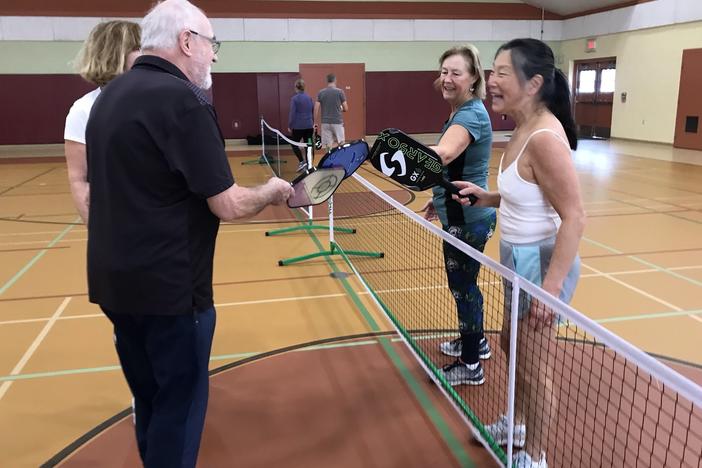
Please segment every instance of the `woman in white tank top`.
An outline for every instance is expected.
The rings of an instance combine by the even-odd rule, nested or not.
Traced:
[[[138,24],[122,20],[113,20],[100,23],[94,27],[81,49],[75,63],[76,68],[83,79],[98,87],[74,102],[66,118],[64,134],[65,145],[64,146],[71,192],[74,204],[83,222],[88,225],[89,199],[89,185],[87,177],[87,162],[85,132],[91,109],[102,88],[115,77],[130,69],[134,61],[140,54],[140,28]]]
[[[488,192],[468,182],[454,182],[464,195],[473,194],[479,198],[475,205],[499,207],[500,256],[502,263],[567,303],[572,296],[579,273],[578,246],[585,227],[585,215],[578,182],[570,151],[577,147],[575,128],[570,106],[570,94],[567,80],[561,71],[555,68],[553,53],[545,43],[532,39],[516,39],[500,47],[496,55],[487,89],[493,98],[492,108],[497,113],[509,115],[517,123],[513,135],[502,157],[498,174],[498,192]],[[551,311],[533,302],[518,314],[528,320],[520,321],[517,342],[517,377],[514,432],[514,445],[525,449],[516,453],[512,466],[546,468],[547,435],[554,403],[551,382],[553,370],[549,360],[534,358],[534,348],[555,350],[555,317]],[[485,427],[498,444],[507,444],[507,421],[505,416]],[[500,343],[507,355],[509,348],[509,316],[505,315]],[[505,291],[505,300],[511,302],[511,290]],[[543,405],[529,401],[536,398],[544,399]],[[466,197],[460,200],[464,205],[469,203]]]

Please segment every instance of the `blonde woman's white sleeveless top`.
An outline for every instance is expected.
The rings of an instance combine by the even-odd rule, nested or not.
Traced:
[[[529,142],[534,135],[545,132],[553,133],[570,151],[570,147],[557,132],[550,129],[538,129],[529,135],[515,160],[503,172],[502,164],[504,157],[504,152],[501,159],[497,178],[498,188],[501,198],[499,210],[499,223],[501,239],[514,244],[521,244],[539,241],[554,236],[560,227],[561,219],[553,207],[545,198],[543,192],[538,184],[524,180],[518,173],[518,162]]]

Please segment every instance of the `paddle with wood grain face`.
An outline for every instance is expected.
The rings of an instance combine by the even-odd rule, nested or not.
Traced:
[[[382,131],[379,135],[370,151],[369,160],[374,167],[388,177],[414,191],[423,191],[438,185],[446,189],[449,193],[464,197],[456,186],[444,178],[442,173],[443,167],[440,157],[431,149],[410,137],[398,129],[389,128]],[[471,193],[468,198],[473,205],[478,199]]]
[[[296,208],[321,204],[331,197],[343,180],[345,176],[345,170],[341,167],[333,167],[329,168],[321,168],[317,169],[313,168],[307,170],[301,175],[292,181],[294,193],[287,201],[287,205],[291,208]]]

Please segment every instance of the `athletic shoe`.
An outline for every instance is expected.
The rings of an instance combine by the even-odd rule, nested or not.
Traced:
[[[484,337],[480,340],[479,347],[479,358],[483,360],[488,360],[491,356],[491,351],[488,340]]]
[[[540,458],[538,461],[534,461],[530,455],[525,451],[522,450],[516,453],[513,459],[512,467],[517,468],[548,468],[544,452],[542,450]]]
[[[444,366],[440,371],[443,375],[450,385],[454,386],[462,384],[473,385],[481,385],[485,381],[482,367],[479,362],[472,366],[476,366],[472,369],[466,364],[457,359],[451,364]]]
[[[300,172],[306,169],[307,168],[307,164],[305,161],[301,161],[298,165],[297,170],[297,172]]]
[[[498,445],[506,445],[508,442],[508,419],[506,415],[501,415],[496,422],[485,426],[485,429]],[[516,447],[521,448],[525,446],[526,432],[526,428],[525,424],[514,424],[514,430],[513,445]]]
[[[445,342],[440,343],[439,347],[441,352],[446,355],[454,357],[460,357],[462,353],[462,340],[460,337],[453,340]]]
[[[450,341],[440,343],[439,349],[443,354],[454,357],[460,357],[462,353],[462,340],[460,337]],[[479,344],[479,359],[486,360],[491,357],[491,352],[489,344],[486,338],[483,337]]]

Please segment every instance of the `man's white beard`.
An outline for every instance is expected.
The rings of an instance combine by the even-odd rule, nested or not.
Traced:
[[[211,72],[209,69],[203,81],[201,84],[202,89],[207,90],[211,89],[212,83],[212,79]]]

